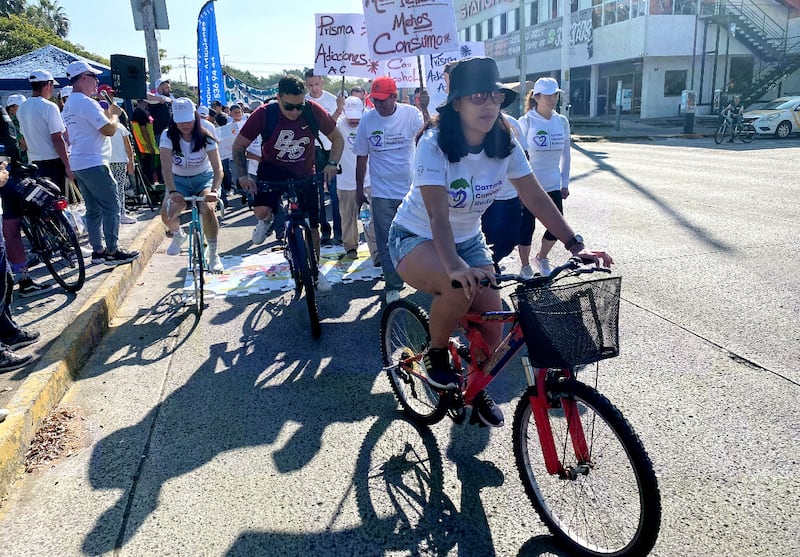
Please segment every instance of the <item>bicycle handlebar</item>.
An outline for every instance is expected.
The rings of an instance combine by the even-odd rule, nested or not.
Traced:
[[[500,288],[500,283],[510,281],[517,282],[532,286],[542,286],[549,283],[554,282],[559,275],[566,271],[570,271],[568,275],[573,275],[600,272],[611,273],[611,268],[597,266],[593,264],[588,264],[588,260],[584,260],[577,256],[571,258],[563,264],[554,268],[548,276],[535,276],[530,279],[525,279],[516,274],[499,274],[495,275],[496,289]],[[463,288],[462,284],[456,280],[451,280],[451,286],[456,289]],[[479,284],[485,287],[491,285],[490,279],[480,279]]]
[[[287,180],[279,181],[256,180],[256,184],[259,191],[274,191],[284,193],[288,191],[292,187],[296,188],[302,186],[315,186],[323,179],[322,174],[318,173],[312,176],[300,178],[292,178]]]

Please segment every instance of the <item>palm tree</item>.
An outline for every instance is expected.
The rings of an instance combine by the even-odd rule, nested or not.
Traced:
[[[0,16],[18,15],[24,12],[26,7],[26,0],[0,0]]]
[[[26,11],[26,15],[34,25],[51,29],[59,37],[63,39],[68,35],[70,27],[70,21],[63,7],[59,5],[58,0],[39,0],[38,5],[29,6]]]

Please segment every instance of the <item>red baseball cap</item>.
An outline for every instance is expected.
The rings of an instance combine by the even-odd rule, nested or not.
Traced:
[[[382,101],[387,99],[392,95],[397,94],[397,86],[395,80],[388,76],[380,76],[375,79],[372,84],[370,95],[372,98]]]

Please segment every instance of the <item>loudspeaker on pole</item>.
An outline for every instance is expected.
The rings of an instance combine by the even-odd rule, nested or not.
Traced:
[[[111,64],[112,86],[115,92],[116,96],[127,99],[137,99],[146,97],[146,85],[145,58],[116,54],[112,54],[110,57]]]

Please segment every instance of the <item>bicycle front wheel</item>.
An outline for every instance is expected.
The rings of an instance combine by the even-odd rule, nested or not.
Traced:
[[[748,143],[752,142],[755,138],[756,133],[753,125],[744,124],[740,130],[739,137],[743,143]]]
[[[547,473],[541,447],[547,440],[540,440],[529,397],[535,397],[535,387],[530,387],[517,405],[513,428],[513,443],[516,462],[525,490],[542,520],[551,532],[576,554],[591,556],[612,556],[645,555],[651,550],[658,536],[661,513],[660,494],[652,464],[638,437],[622,414],[602,395],[592,388],[573,379],[555,379],[547,381],[547,393],[551,403],[547,413],[560,463],[569,473],[563,475]],[[572,435],[576,427],[581,427],[588,448],[589,462],[577,461]],[[577,406],[576,423],[569,424],[562,406],[573,402]]]
[[[199,230],[194,230],[191,237],[192,247],[192,257],[190,262],[194,285],[194,299],[195,309],[198,316],[202,315],[204,307],[204,273],[203,248],[203,241]]]
[[[33,235],[38,235],[40,245],[38,253],[54,279],[66,290],[70,292],[78,292],[85,283],[85,264],[78,239],[72,226],[61,211],[35,217],[27,217],[27,230]]]
[[[293,227],[292,232],[292,247],[295,264],[296,279],[301,282],[300,288],[304,291],[309,315],[312,335],[317,339],[321,334],[321,326],[316,298],[315,281],[316,275],[312,274],[312,269],[316,267],[313,260],[313,251],[309,251],[309,246],[304,236],[302,227]]]
[[[724,121],[719,127],[715,133],[714,140],[716,144],[721,144],[725,138],[728,134],[728,127]]]
[[[380,332],[383,363],[388,375],[391,386],[405,414],[414,421],[421,424],[435,424],[443,418],[447,409],[436,390],[429,385],[425,368],[421,355],[429,347],[430,339],[428,317],[425,311],[416,304],[408,300],[398,300],[388,305],[382,315]]]

